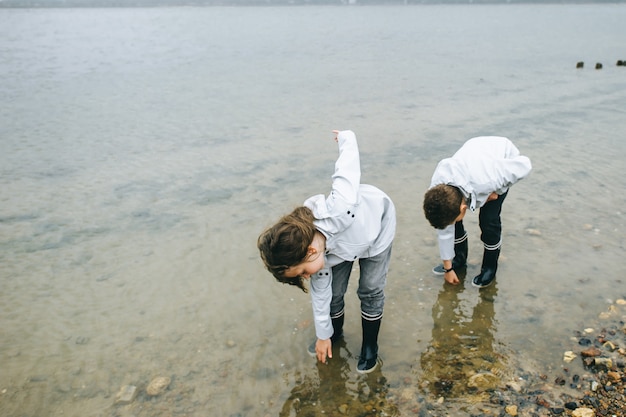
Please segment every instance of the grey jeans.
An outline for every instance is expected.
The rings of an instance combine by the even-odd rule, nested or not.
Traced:
[[[384,288],[386,284],[387,276],[391,255],[392,244],[390,244],[384,251],[377,255],[372,257],[359,259],[360,273],[358,289],[357,294],[361,302],[361,314],[364,319],[372,321],[382,318],[385,299]],[[345,303],[344,298],[348,285],[353,263],[352,261],[345,261],[333,267],[332,268],[332,296],[330,308],[330,314],[331,318],[337,318],[344,314]]]

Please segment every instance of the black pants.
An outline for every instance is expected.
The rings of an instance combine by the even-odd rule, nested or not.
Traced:
[[[479,226],[481,230],[481,239],[486,250],[492,250],[499,249],[501,245],[501,234],[502,230],[501,219],[501,215],[502,205],[509,191],[497,197],[499,198],[488,202],[479,210]],[[455,243],[459,243],[465,239],[466,234],[462,220],[455,224]]]

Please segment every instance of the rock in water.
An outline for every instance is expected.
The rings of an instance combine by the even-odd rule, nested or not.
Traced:
[[[577,408],[577,409],[573,411],[572,416],[575,417],[595,417],[595,413],[594,410],[587,408]]]
[[[564,353],[564,357],[563,360],[568,363],[573,361],[577,356],[573,351],[567,351]]]
[[[120,390],[116,396],[116,404],[127,404],[131,403],[134,399],[136,395],[137,391],[136,387],[132,385],[126,385],[122,386]]]
[[[514,417],[518,415],[518,407],[515,405],[509,405],[505,407],[505,412],[509,415]]]
[[[473,387],[478,389],[482,391],[493,389],[498,386],[499,380],[496,375],[495,375],[490,372],[486,372],[482,373],[478,373],[471,376],[467,384],[469,387]]]
[[[146,393],[150,396],[157,396],[162,394],[167,388],[171,382],[171,378],[167,377],[155,377],[149,384],[146,389]]]

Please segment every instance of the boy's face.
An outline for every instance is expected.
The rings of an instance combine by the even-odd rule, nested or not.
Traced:
[[[460,214],[455,219],[455,223],[460,221],[463,220],[464,217],[468,208],[468,205],[464,202],[462,202],[460,208]]]
[[[309,248],[307,257],[305,261],[297,265],[291,267],[286,270],[284,274],[284,278],[291,278],[302,277],[308,279],[314,274],[318,272],[323,268],[325,263],[323,254],[323,250],[319,250],[313,243]]]

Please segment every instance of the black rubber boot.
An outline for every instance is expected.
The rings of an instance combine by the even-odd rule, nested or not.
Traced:
[[[455,241],[454,249],[455,251],[455,256],[452,263],[452,266],[455,270],[465,268],[467,264],[468,250],[468,244],[467,233],[461,239],[460,237],[460,242]]]
[[[498,260],[500,252],[500,249],[490,250],[485,249],[481,268],[481,273],[472,279],[472,283],[475,287],[482,288],[486,287],[493,283],[495,279],[498,265]]]
[[[360,357],[359,358],[357,366],[357,372],[362,373],[368,373],[373,371],[376,367],[378,363],[378,346],[377,341],[382,318],[372,321],[362,318],[362,324],[363,338]]]
[[[339,315],[341,316],[335,318],[331,318],[333,329],[333,334],[331,337],[331,342],[334,343],[341,339],[343,335],[344,314]],[[308,346],[307,351],[309,355],[314,357],[317,356],[315,348],[316,346],[317,339],[316,339]]]
[[[341,316],[335,318],[331,318],[333,329],[334,332],[332,337],[331,338],[331,342],[335,342],[342,338],[343,336],[344,314],[339,315]]]

